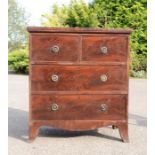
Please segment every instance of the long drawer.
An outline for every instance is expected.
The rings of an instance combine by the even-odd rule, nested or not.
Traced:
[[[34,91],[127,91],[127,69],[126,71],[127,66],[126,65],[114,66],[69,66],[49,65],[32,65],[31,70],[31,90]]]
[[[125,95],[32,95],[31,97],[31,101],[32,119],[35,120],[122,120],[126,119],[127,105],[127,96]]]

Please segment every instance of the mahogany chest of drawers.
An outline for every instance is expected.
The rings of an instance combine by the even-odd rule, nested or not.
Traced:
[[[129,36],[132,30],[126,29],[103,29],[69,28],[55,28],[33,27],[28,27],[29,35],[30,60],[29,67],[30,74],[29,77],[30,96],[29,113],[29,137],[31,141],[36,138],[40,126],[46,125],[74,131],[91,130],[110,125],[119,129],[120,135],[124,142],[128,142],[128,70],[129,40]]]

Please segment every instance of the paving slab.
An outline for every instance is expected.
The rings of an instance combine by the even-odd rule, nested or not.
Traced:
[[[28,75],[19,75],[9,74],[9,118],[8,122],[9,128],[8,134],[9,146],[9,155],[72,155],[146,155],[147,153],[146,147],[147,143],[147,114],[146,91],[147,79],[130,79],[129,88],[129,133],[130,143],[123,143],[120,139],[118,129],[113,130],[111,127],[104,127],[97,130],[80,132],[71,132],[48,127],[42,127],[40,130],[39,136],[31,143],[28,142],[28,83]]]

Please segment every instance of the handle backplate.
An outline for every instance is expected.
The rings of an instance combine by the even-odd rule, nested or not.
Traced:
[[[107,47],[104,46],[100,48],[101,50],[102,55],[103,54],[107,54],[108,52],[108,51]]]
[[[100,77],[100,79],[102,82],[106,82],[108,79],[108,78],[106,74],[102,74]]]
[[[51,80],[54,82],[58,82],[59,78],[59,76],[55,74],[51,75]]]
[[[51,110],[53,111],[57,111],[59,107],[57,103],[52,103],[51,106]]]
[[[51,47],[50,50],[50,51],[54,53],[58,53],[59,51],[59,46],[55,45]]]
[[[101,107],[101,111],[105,112],[109,109],[108,108],[107,104],[103,103],[102,103],[100,107]]]

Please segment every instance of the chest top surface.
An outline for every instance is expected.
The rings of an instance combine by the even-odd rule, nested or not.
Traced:
[[[54,32],[59,33],[98,33],[102,34],[100,33],[107,34],[130,34],[132,31],[132,29],[111,29],[95,28],[59,28],[43,27],[34,27],[30,26],[28,27],[27,28],[28,32],[33,33],[56,33]]]

